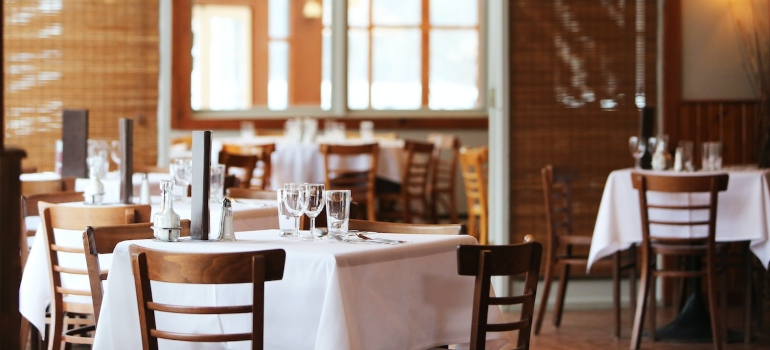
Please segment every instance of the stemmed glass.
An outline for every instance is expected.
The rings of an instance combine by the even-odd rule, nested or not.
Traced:
[[[658,140],[654,137],[646,138],[635,136],[631,136],[629,139],[629,149],[632,156],[635,159],[637,168],[641,167],[640,160],[648,149],[655,150],[655,148]]]
[[[315,220],[322,210],[325,203],[325,184],[304,184],[300,186],[303,196],[303,205],[305,209],[305,213],[310,219],[310,235],[316,235],[315,226]]]
[[[299,184],[290,183],[284,185],[283,195],[282,200],[285,205],[288,212],[291,216],[295,218],[295,226],[298,233],[300,232],[299,227],[300,229],[299,220],[304,213],[303,192]],[[302,234],[298,234],[299,238],[303,240],[308,240]],[[312,232],[309,237],[311,241],[313,239]]]
[[[192,160],[188,158],[179,158],[174,160],[170,167],[171,174],[176,182],[182,189],[182,193],[181,198],[185,198],[187,195],[187,187],[191,184],[192,172]]]
[[[116,165],[120,165],[121,161],[120,142],[116,140],[112,140],[110,146],[110,156],[112,160]]]

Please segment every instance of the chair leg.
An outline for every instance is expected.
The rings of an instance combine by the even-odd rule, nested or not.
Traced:
[[[616,339],[620,337],[621,322],[620,307],[620,275],[621,256],[620,252],[615,252],[612,257],[613,263],[613,269],[612,273],[613,277],[613,285],[612,289],[613,297],[613,310],[615,321],[615,327],[614,334]]]
[[[657,279],[655,275],[651,274],[649,282],[648,301],[648,312],[649,316],[648,319],[648,325],[649,329],[648,331],[650,339],[654,341],[658,338],[656,337],[657,303]]]
[[[560,325],[562,316],[564,301],[566,293],[567,285],[571,266],[568,264],[562,264],[562,270],[559,279],[559,284],[557,288],[557,293],[554,312],[554,318],[553,322],[554,326],[558,328]]]
[[[715,349],[718,350],[722,349],[722,341],[723,337],[721,325],[720,314],[717,305],[717,297],[716,292],[717,285],[715,273],[714,261],[707,261],[708,266],[707,283],[709,311],[711,316],[711,321],[712,335]]]
[[[647,303],[649,287],[650,273],[650,269],[647,263],[647,259],[642,258],[644,263],[641,270],[640,285],[637,296],[637,301],[634,321],[632,331],[630,346],[630,350],[638,350],[640,346],[641,337]]]
[[[60,350],[62,342],[63,322],[64,316],[62,311],[52,308],[51,317],[50,330],[48,338],[48,350]]]
[[[553,271],[555,268],[555,264],[551,256],[553,256],[553,252],[549,252],[546,263],[544,280],[543,281],[543,290],[541,294],[541,300],[535,323],[534,332],[535,336],[539,334],[542,324],[545,312],[547,305],[553,277]]]
[[[752,256],[749,248],[749,244],[748,242],[742,245],[742,255],[744,259],[744,298],[743,317],[744,339],[744,343],[748,343],[751,341],[752,325],[753,291],[753,281]]]
[[[630,293],[629,303],[633,312],[636,308],[636,303],[637,285],[636,281],[637,259],[637,252],[636,245],[632,245],[629,249],[630,261],[632,262],[629,268],[629,295]]]

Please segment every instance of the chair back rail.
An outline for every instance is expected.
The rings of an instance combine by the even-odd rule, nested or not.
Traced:
[[[461,172],[464,184],[468,207],[468,226],[469,234],[477,238],[480,244],[487,244],[488,205],[487,178],[488,173],[487,168],[489,147],[482,147],[472,148],[462,147],[460,150],[460,156]]]
[[[375,143],[370,144],[356,145],[344,145],[322,144],[318,147],[324,158],[324,167],[325,185],[327,190],[341,189],[342,190],[351,190],[351,201],[357,202],[360,205],[365,206],[367,220],[375,220],[375,183],[379,153],[379,145]],[[367,168],[360,170],[351,170],[330,160],[339,156],[340,158],[365,155],[369,157],[369,162]]]
[[[434,223],[438,223],[439,219],[439,208],[448,214],[450,223],[457,223],[459,219],[457,215],[455,187],[457,174],[457,169],[459,158],[459,150],[461,146],[459,139],[456,135],[437,133],[429,133],[428,140],[434,144],[433,160],[433,164],[430,188],[429,192],[430,196],[431,215]]]
[[[427,234],[450,235],[467,234],[465,224],[420,224],[400,223],[349,219],[349,230],[367,231],[385,233]]]

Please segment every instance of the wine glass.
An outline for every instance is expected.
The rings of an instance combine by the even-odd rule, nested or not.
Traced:
[[[120,142],[116,140],[112,140],[110,146],[110,156],[112,160],[115,164],[119,166],[121,162]]]
[[[187,187],[191,184],[192,172],[192,159],[188,158],[176,158],[170,167],[171,174],[176,182],[182,190],[181,198],[185,198],[187,195]]]
[[[304,184],[300,186],[303,193],[303,205],[305,209],[305,213],[310,219],[310,232],[311,236],[316,235],[315,226],[315,220],[322,210],[325,203],[325,184]]]
[[[225,164],[215,164],[210,167],[210,201],[213,203],[221,203],[223,195],[223,189],[225,173]]]
[[[635,159],[635,163],[637,168],[641,168],[640,161],[647,149],[647,139],[640,137],[634,136],[629,137],[629,149],[633,158]]]
[[[303,197],[304,196],[299,184],[290,183],[284,185],[284,188],[282,200],[285,205],[288,212],[291,216],[295,218],[295,226],[298,233],[299,233],[299,218],[304,214]],[[306,240],[307,238],[299,234],[300,239]],[[311,241],[313,238],[312,234],[310,234]]]

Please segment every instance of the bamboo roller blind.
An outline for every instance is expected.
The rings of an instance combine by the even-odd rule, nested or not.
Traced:
[[[552,1],[518,0],[510,2],[511,62],[511,149],[510,157],[512,242],[519,242],[525,234],[532,234],[542,241],[546,239],[545,210],[539,169],[548,164],[580,170],[580,177],[574,188],[575,234],[591,235],[606,178],[612,170],[634,165],[627,146],[629,137],[638,131],[639,113],[635,100],[637,94],[643,94],[648,107],[656,102],[655,73],[657,9],[655,0],[609,1]]]
[[[26,149],[28,156],[23,166],[35,166],[40,171],[53,171],[55,162],[55,141],[61,138],[62,109],[89,109],[89,139],[118,140],[118,118],[134,118],[134,147],[136,164],[155,164],[157,156],[157,111],[159,58],[158,49],[158,0],[75,0],[63,1],[42,0],[38,1],[5,1],[5,121],[6,143]]]

